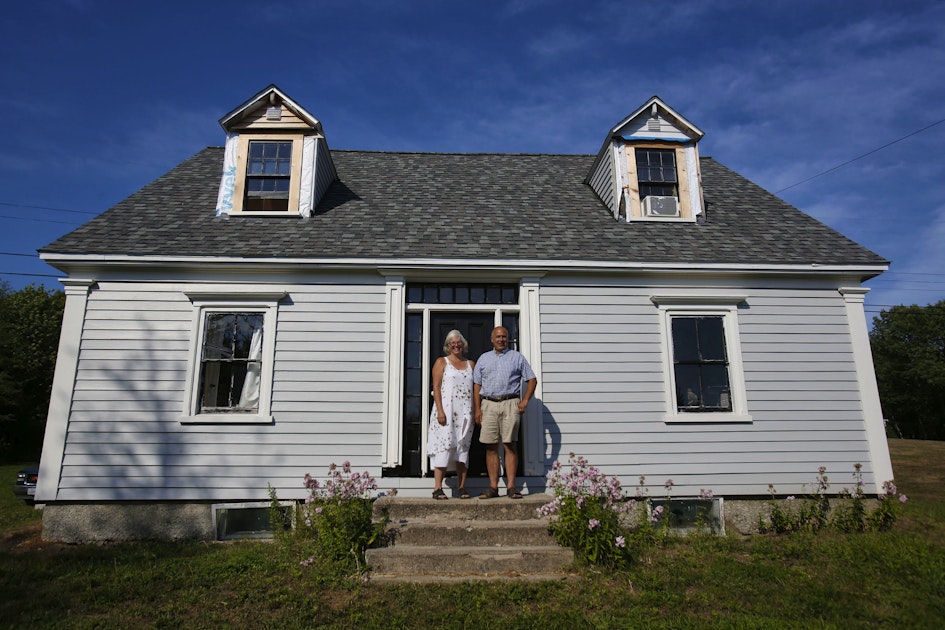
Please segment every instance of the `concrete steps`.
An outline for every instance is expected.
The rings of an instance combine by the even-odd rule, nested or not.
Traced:
[[[409,581],[422,582],[438,580],[451,581],[493,579],[563,579],[568,576],[567,569],[573,562],[573,551],[558,546],[548,532],[548,520],[537,518],[536,509],[552,499],[548,495],[538,494],[514,501],[505,497],[483,500],[476,498],[462,500],[453,498],[443,501],[415,498],[385,498],[375,502],[375,518],[382,518],[385,512],[390,519],[388,530],[392,541],[388,547],[367,550],[367,562],[371,568],[371,581]]]

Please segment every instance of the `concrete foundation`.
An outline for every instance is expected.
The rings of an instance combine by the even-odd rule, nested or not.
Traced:
[[[47,504],[43,511],[43,539],[51,542],[78,543],[111,542],[150,540],[214,540],[216,536],[214,531],[210,504],[174,503],[120,503],[116,504]]]

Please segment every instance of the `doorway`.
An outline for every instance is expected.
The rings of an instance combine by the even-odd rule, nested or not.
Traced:
[[[425,451],[426,437],[430,413],[433,405],[431,372],[434,361],[443,354],[443,343],[449,331],[455,329],[461,332],[469,344],[469,359],[476,360],[484,352],[492,350],[491,331],[499,323],[508,329],[510,340],[509,347],[517,350],[519,333],[518,285],[446,284],[413,284],[407,286],[406,310],[404,320],[403,408],[399,465],[383,469],[383,476],[400,477],[419,477],[432,475]],[[475,427],[469,462],[469,475],[485,476],[485,450],[479,442],[479,428]],[[520,469],[524,458],[519,457]]]

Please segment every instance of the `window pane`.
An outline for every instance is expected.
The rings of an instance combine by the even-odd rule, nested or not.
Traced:
[[[420,342],[414,341],[409,341],[406,345],[405,362],[408,367],[415,367],[421,365],[421,354],[422,346]]]
[[[700,351],[702,360],[707,361],[726,361],[723,322],[721,317],[705,317],[698,320],[699,338]]]
[[[703,404],[707,407],[722,408],[730,411],[730,395],[727,366],[719,364],[702,365]]]
[[[465,287],[457,287],[455,293],[455,303],[460,304],[466,304],[470,302],[469,288]]]
[[[514,287],[503,287],[502,292],[502,304],[515,304],[518,302],[517,293],[517,289]]]
[[[675,365],[676,395],[677,406],[681,408],[686,407],[693,407],[702,405],[702,399],[698,365]]]
[[[682,317],[672,318],[672,335],[673,343],[674,361],[679,362],[684,362],[697,361],[699,358],[697,331],[697,318]]]
[[[483,287],[471,287],[470,292],[470,303],[475,304],[483,304],[485,301],[485,291]]]
[[[411,313],[406,316],[406,339],[409,341],[420,341],[421,335],[422,319],[420,315]],[[412,302],[419,301],[418,299],[411,299]]]
[[[214,313],[207,315],[203,351],[203,358],[207,360],[232,358],[233,334],[233,325],[235,317],[233,314]]]
[[[405,387],[407,391],[419,391],[422,381],[421,369],[417,368],[408,368],[406,371]]]

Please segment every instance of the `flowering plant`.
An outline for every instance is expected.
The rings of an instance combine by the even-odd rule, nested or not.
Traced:
[[[537,509],[539,516],[552,518],[550,530],[560,545],[572,547],[580,562],[616,568],[625,565],[631,558],[620,516],[630,505],[625,501],[619,480],[604,474],[584,458],[571,453],[568,465],[564,467],[556,460],[547,476],[548,486],[553,489],[554,500]]]
[[[352,471],[350,463],[346,460],[340,467],[334,463],[330,464],[327,477],[323,482],[307,473],[302,483],[309,493],[304,502],[296,509],[294,527],[286,534],[291,542],[299,543],[311,556],[300,563],[305,567],[320,559],[340,566],[345,572],[360,571],[364,565],[364,550],[379,540],[387,523],[373,523],[372,518],[372,504],[371,493],[377,489],[376,480],[367,472],[360,473]],[[276,505],[275,492],[270,490],[271,497]]]
[[[816,532],[828,526],[842,532],[861,532],[867,529],[889,529],[898,516],[899,505],[907,500],[905,495],[899,493],[893,481],[883,482],[883,492],[879,497],[878,507],[871,511],[867,511],[861,464],[857,463],[854,468],[852,488],[844,487],[837,494],[837,498],[832,505],[828,495],[830,483],[824,466],[820,466],[815,481],[804,485],[810,488],[808,495],[801,501],[792,496],[787,497],[785,506],[779,505],[775,499],[776,489],[769,483],[770,498],[767,520],[763,516],[758,528],[762,532],[785,533],[799,531]]]

